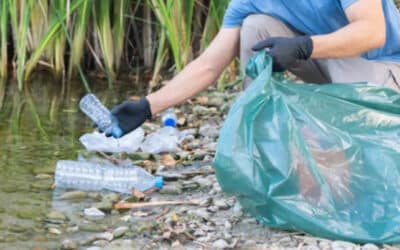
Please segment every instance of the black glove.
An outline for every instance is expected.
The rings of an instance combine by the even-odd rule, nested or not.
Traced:
[[[300,36],[292,38],[280,37],[275,37],[269,38],[254,45],[252,49],[256,51],[269,48],[267,52],[273,59],[273,72],[281,72],[291,68],[299,60],[305,60],[309,59],[313,51],[313,44],[312,39],[308,36]]]
[[[121,104],[114,107],[111,112],[115,117],[118,121],[120,127],[124,135],[134,130],[140,126],[148,119],[152,119],[152,114],[149,102],[146,98],[143,98],[139,101],[126,101]],[[106,135],[109,136],[111,135]]]

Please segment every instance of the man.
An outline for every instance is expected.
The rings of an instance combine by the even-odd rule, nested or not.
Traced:
[[[316,1],[306,0],[232,0],[225,15],[223,26],[216,37],[204,53],[190,64],[164,87],[137,102],[127,101],[115,107],[112,111],[117,118],[124,133],[134,130],[146,120],[169,107],[176,105],[195,95],[216,81],[223,70],[238,54],[239,49],[243,67],[256,50],[267,49],[274,61],[273,70],[278,71],[288,70],[307,82],[323,83],[338,82],[346,83],[368,81],[400,91],[400,15],[392,0],[320,0]],[[249,83],[249,79],[245,79],[245,88]]]

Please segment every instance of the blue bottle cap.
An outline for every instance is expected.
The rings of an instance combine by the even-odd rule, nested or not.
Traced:
[[[175,119],[169,118],[164,121],[164,126],[169,127],[176,127],[176,123]]]
[[[123,133],[120,127],[118,126],[113,126],[112,131],[112,136],[115,138],[119,138],[121,137]]]
[[[163,185],[163,177],[157,176],[155,179],[155,184],[154,186],[160,189],[162,189]]]

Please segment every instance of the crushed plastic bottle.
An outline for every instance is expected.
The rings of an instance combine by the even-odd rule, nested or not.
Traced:
[[[173,152],[177,151],[178,147],[179,137],[180,139],[179,132],[176,128],[176,117],[174,109],[170,108],[163,113],[161,117],[162,123],[163,123],[163,127],[156,131],[148,135],[144,141],[141,146],[142,151],[145,152],[155,154],[169,152]]]
[[[122,136],[122,131],[118,124],[117,120],[111,113],[101,102],[95,95],[91,94],[86,94],[81,100],[79,104],[80,108],[98,127],[98,129],[102,131],[107,134],[111,134],[113,137],[118,138]]]
[[[142,168],[135,166],[118,166],[111,164],[102,164],[89,162],[65,160],[61,160],[57,162],[55,174],[55,185],[57,188],[93,191],[109,190],[121,193],[130,194],[133,188],[144,191],[153,187],[162,188],[163,184],[163,180],[162,177],[156,177],[150,174]]]
[[[131,132],[120,138],[107,137],[103,134],[96,131],[92,133],[85,134],[79,139],[86,149],[92,151],[96,151],[112,153],[119,153],[123,152],[130,153],[137,151],[142,142],[144,138],[144,131],[141,127]]]

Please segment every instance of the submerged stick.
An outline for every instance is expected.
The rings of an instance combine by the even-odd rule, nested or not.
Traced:
[[[148,202],[132,203],[120,202],[114,205],[114,208],[117,209],[128,209],[137,208],[152,207],[159,206],[178,205],[199,205],[199,201],[197,200],[191,200],[187,201],[164,201]]]

